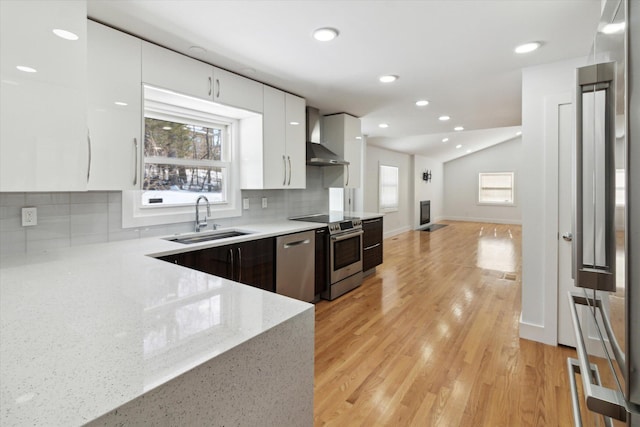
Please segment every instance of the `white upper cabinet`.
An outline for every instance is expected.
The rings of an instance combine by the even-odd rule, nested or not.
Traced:
[[[263,84],[243,77],[225,70],[214,67],[213,74],[214,78],[213,99],[215,102],[256,112],[263,112]]]
[[[304,127],[305,113],[305,100],[268,86],[264,86],[264,104],[262,122],[263,129],[262,138],[255,134],[251,137],[247,137],[247,132],[242,136],[241,147],[242,189],[290,189],[306,187],[306,174],[305,131]]]
[[[263,84],[172,51],[147,42],[142,42],[142,81],[147,84],[226,105],[261,113],[263,109]]]
[[[202,99],[213,100],[213,88],[214,84],[213,67],[209,64],[193,59],[170,50],[147,42],[142,42],[142,81],[153,86],[163,88]]]
[[[261,188],[269,189],[284,188],[286,187],[288,176],[288,168],[286,155],[285,104],[285,92],[266,86],[265,85],[264,90],[263,133],[262,161],[263,181]],[[250,169],[246,173],[253,173]]]
[[[1,0],[0,5],[0,77],[1,85],[0,126],[0,191],[77,191],[86,189],[89,170],[89,155],[86,112],[87,79],[86,52],[86,3],[82,1],[33,0],[29,1]],[[53,30],[65,30],[78,36],[74,41],[54,35]]]
[[[287,93],[285,96],[285,128],[286,152],[289,170],[289,178],[287,184],[287,188],[291,188],[302,189],[306,188],[306,151],[305,112],[306,104],[305,99]]]
[[[91,172],[88,189],[93,190],[126,190],[138,188],[141,179],[139,168],[140,163],[142,110],[141,69],[141,40],[94,22],[88,21],[88,118],[91,146]]]
[[[360,119],[347,114],[339,114],[324,116],[322,128],[323,144],[332,151],[350,163],[350,164],[343,167],[333,166],[324,168],[324,187],[359,188],[361,185],[361,178],[363,147],[362,140]]]

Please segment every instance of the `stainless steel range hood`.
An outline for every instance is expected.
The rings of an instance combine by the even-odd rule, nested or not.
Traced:
[[[343,159],[320,143],[321,138],[320,129],[320,115],[318,109],[311,107],[307,107],[306,112],[306,124],[307,138],[306,145],[307,165],[322,166],[350,165],[348,164],[350,163]]]

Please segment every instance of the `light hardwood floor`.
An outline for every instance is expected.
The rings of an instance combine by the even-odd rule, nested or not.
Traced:
[[[521,226],[444,221],[449,226],[433,232],[410,231],[384,241],[384,262],[374,275],[367,277],[361,287],[332,302],[323,301],[316,304],[315,367],[315,426],[569,426],[573,423],[565,358],[576,355],[574,349],[548,346],[519,338],[518,325],[521,308]],[[584,420],[586,425],[596,425],[591,418]]]

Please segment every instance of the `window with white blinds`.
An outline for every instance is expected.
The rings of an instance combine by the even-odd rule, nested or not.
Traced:
[[[399,202],[399,180],[398,167],[393,166],[379,165],[379,212],[390,212],[398,210]]]
[[[514,196],[515,192],[515,188],[514,172],[494,172],[490,173],[479,173],[479,181],[478,203],[483,204],[508,205],[513,205],[515,200]]]

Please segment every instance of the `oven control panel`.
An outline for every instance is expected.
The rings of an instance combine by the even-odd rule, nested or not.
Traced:
[[[362,229],[362,224],[360,219],[354,219],[352,220],[348,220],[337,222],[327,224],[329,229],[330,234],[334,234],[343,232],[354,229]]]

